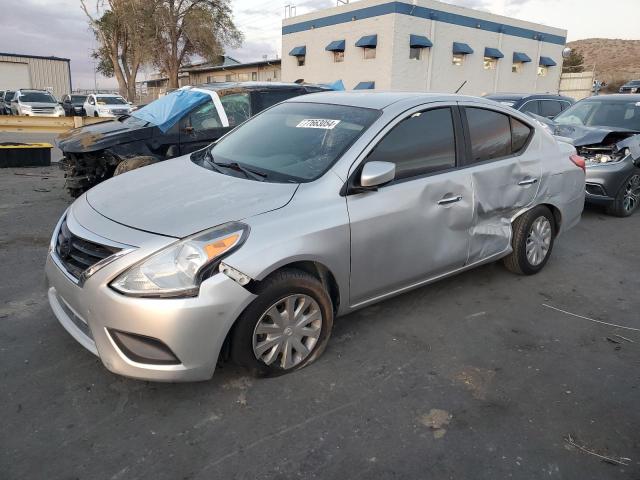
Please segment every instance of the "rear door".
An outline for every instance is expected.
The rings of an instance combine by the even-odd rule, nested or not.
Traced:
[[[502,253],[509,248],[511,237],[511,222],[514,215],[534,201],[540,181],[542,165],[539,156],[539,146],[532,127],[506,113],[493,110],[484,105],[474,105],[469,103],[462,106],[462,116],[468,153],[465,158],[465,170],[469,173],[473,187],[473,225],[471,232],[468,264],[474,263]]]
[[[470,176],[467,171],[457,169],[457,159],[464,148],[459,117],[456,106],[443,105],[438,108],[418,109],[405,114],[388,127],[365,155],[363,162],[353,169],[351,175],[357,176],[362,165],[370,160],[396,163],[396,180],[373,191],[350,194],[347,199],[351,233],[351,305],[356,305],[412,286],[439,275],[463,267],[467,258],[473,203]]]

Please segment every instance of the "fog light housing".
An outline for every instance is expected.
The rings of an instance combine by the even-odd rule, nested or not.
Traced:
[[[112,329],[108,329],[109,334],[116,345],[125,356],[134,362],[147,364],[162,365],[177,365],[181,363],[177,357],[168,346],[161,341],[155,338]]]

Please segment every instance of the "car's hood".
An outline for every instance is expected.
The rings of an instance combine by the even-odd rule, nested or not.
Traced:
[[[45,102],[29,102],[21,101],[20,104],[23,105],[32,107],[37,108],[55,108],[58,104],[59,103]]]
[[[299,185],[262,182],[234,177],[208,170],[193,163],[188,155],[138,169],[115,177],[96,186],[87,192],[87,202],[100,214],[118,223],[144,231],[180,238],[227,222],[240,220],[283,207],[291,200]]]
[[[591,145],[605,142],[605,139],[613,133],[618,140],[620,137],[632,136],[640,133],[632,130],[614,127],[592,127],[568,125],[561,125],[554,122],[555,127],[554,134],[556,135],[573,139],[576,146]]]
[[[154,126],[133,126],[125,124],[117,120],[107,120],[105,121],[70,130],[60,135],[56,140],[57,147],[66,153],[78,153],[102,150],[117,144],[127,143],[133,141],[142,140],[152,137]]]

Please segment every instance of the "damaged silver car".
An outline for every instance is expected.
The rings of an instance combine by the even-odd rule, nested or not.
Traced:
[[[314,94],[289,100],[262,112],[205,149],[112,178],[79,197],[61,218],[53,233],[46,267],[50,305],[63,327],[113,372],[135,378],[166,382],[210,379],[219,359],[227,357],[258,375],[277,375],[300,369],[317,359],[326,347],[335,317],[500,258],[511,272],[528,275],[538,273],[548,261],[557,237],[579,222],[584,202],[584,162],[569,143],[559,142],[534,120],[509,108],[478,98],[434,94],[346,92]]]

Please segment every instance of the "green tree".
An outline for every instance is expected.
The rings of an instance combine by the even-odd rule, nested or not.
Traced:
[[[179,88],[178,78],[180,69],[184,64],[188,63],[193,55],[198,55],[212,62],[218,61],[224,53],[225,46],[238,47],[242,41],[242,35],[233,22],[231,7],[228,0],[156,0],[156,5],[154,11],[154,20],[155,32],[153,55],[155,65],[168,76],[170,88]]]
[[[572,49],[569,57],[564,59],[563,64],[563,72],[568,73],[578,73],[584,71],[584,58],[582,54],[576,49]]]
[[[99,43],[99,47],[91,55],[98,60],[97,70],[104,75],[115,77],[118,83],[120,94],[131,100],[135,100],[135,82],[139,68],[150,60],[152,41],[156,30],[153,21],[153,14],[157,4],[156,0],[96,0],[95,13],[91,14],[87,5],[87,0],[80,0],[81,6]]]

